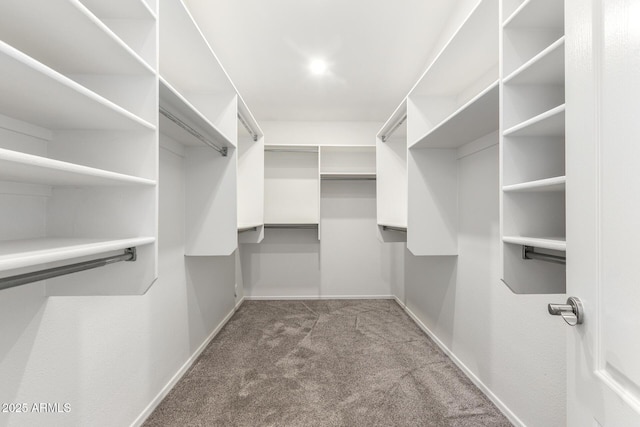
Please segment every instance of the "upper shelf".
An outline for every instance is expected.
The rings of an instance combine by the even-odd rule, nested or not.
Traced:
[[[498,8],[496,0],[481,0],[441,51],[409,93],[410,96],[419,96],[445,94],[457,94],[463,91],[492,69],[495,69],[495,78],[499,77],[497,72],[499,39],[498,26]]]
[[[565,105],[563,104],[512,127],[504,131],[504,136],[514,137],[537,136],[565,136]]]
[[[55,262],[64,261],[86,256],[91,256],[128,248],[150,244],[155,242],[155,237],[138,237],[125,239],[94,239],[72,238],[46,238],[4,241],[0,241],[0,271],[4,271]]]
[[[68,74],[109,74],[154,75],[154,70],[112,31],[79,1],[59,0],[37,1],[37,6],[31,1],[12,1],[9,7],[0,6],[0,40],[15,47],[61,73]],[[102,4],[112,6],[112,1],[101,1],[91,0],[88,4]],[[140,0],[124,2],[133,4],[140,3]]]
[[[515,10],[513,14],[506,19],[503,25],[505,29],[510,28],[520,28],[545,27],[562,28],[564,25],[564,2],[556,0],[525,0],[518,9]]]
[[[33,124],[51,129],[95,129],[126,130],[155,129],[153,125],[89,90],[5,43],[0,40],[0,68],[4,74],[0,84],[0,91],[3,95],[0,99],[0,113]],[[18,81],[23,83],[18,85]]]
[[[440,123],[417,141],[410,145],[409,148],[456,148],[478,139],[478,138],[498,129],[499,111],[499,85],[496,81],[487,88]]]
[[[155,181],[147,179],[79,165],[9,150],[0,149],[0,180],[36,184],[64,186],[106,186],[129,185],[156,185]]]
[[[503,80],[504,84],[523,85],[545,84],[558,85],[564,84],[564,54],[565,38],[563,36],[516,70]]]
[[[186,124],[206,137],[224,146],[229,147],[234,146],[233,142],[228,139],[218,128],[163,78],[160,78],[159,90],[160,106],[166,109]],[[181,127],[161,114],[160,117],[160,123],[161,131],[184,145],[197,146],[204,146],[203,142]]]
[[[237,93],[236,89],[217,57],[182,0],[160,0],[160,7],[159,43],[160,49],[160,75],[183,94],[198,93],[214,94],[221,93]]]

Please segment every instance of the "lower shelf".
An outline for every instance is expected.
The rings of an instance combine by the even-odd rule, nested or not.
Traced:
[[[73,238],[46,238],[6,241],[0,242],[0,272],[10,270],[69,260],[82,257],[103,254],[108,252],[155,243],[155,237],[138,237],[126,239],[95,239]]]

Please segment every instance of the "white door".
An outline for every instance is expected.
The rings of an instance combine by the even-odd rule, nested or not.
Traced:
[[[566,0],[566,72],[567,134],[566,138],[567,196],[567,293],[582,300],[585,312],[584,324],[567,328],[568,352],[568,426],[573,427],[603,426],[640,427],[640,252],[634,248],[640,241],[640,0]]]

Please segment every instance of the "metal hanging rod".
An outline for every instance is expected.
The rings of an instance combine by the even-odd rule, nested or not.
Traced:
[[[306,148],[288,147],[284,148],[276,147],[265,147],[265,151],[268,152],[282,152],[303,153],[318,153],[318,149],[316,148]]]
[[[407,118],[407,114],[404,114],[396,124],[391,127],[388,132],[385,133],[381,135],[381,138],[382,142],[386,142],[391,135],[405,122]]]
[[[60,276],[96,268],[123,261],[136,261],[137,255],[135,247],[125,249],[123,254],[67,265],[23,274],[0,278],[0,290],[19,286],[30,283],[44,280]]]
[[[343,175],[337,175],[333,176],[329,175],[321,175],[321,179],[324,180],[347,180],[351,181],[362,180],[369,181],[373,180],[374,182],[376,179],[376,175],[372,176],[366,175],[361,176],[353,175],[355,176]]]
[[[565,265],[566,263],[566,256],[561,256],[555,255],[535,252],[535,247],[531,246],[523,245],[522,248],[522,259],[528,260],[532,259],[544,261],[554,263]]]
[[[205,144],[221,154],[223,156],[227,156],[228,152],[228,147],[220,147],[201,134],[190,126],[168,111],[160,106],[158,111],[164,116],[170,120],[190,134]]]
[[[391,226],[386,225],[382,225],[383,232],[384,231],[388,231],[386,230],[393,231],[403,232],[406,233],[407,231],[407,229],[403,227]]]
[[[248,123],[240,113],[237,114],[238,119],[246,130],[251,135],[254,142],[258,140],[258,134],[252,129]]]
[[[267,229],[316,229],[318,226],[318,224],[266,224],[263,226]]]

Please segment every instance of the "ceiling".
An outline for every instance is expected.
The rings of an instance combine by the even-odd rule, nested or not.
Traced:
[[[448,0],[185,0],[199,26],[257,120],[342,121],[385,121],[421,75],[456,2]],[[311,74],[309,64],[314,58],[323,58],[328,64],[328,71],[320,76]]]

